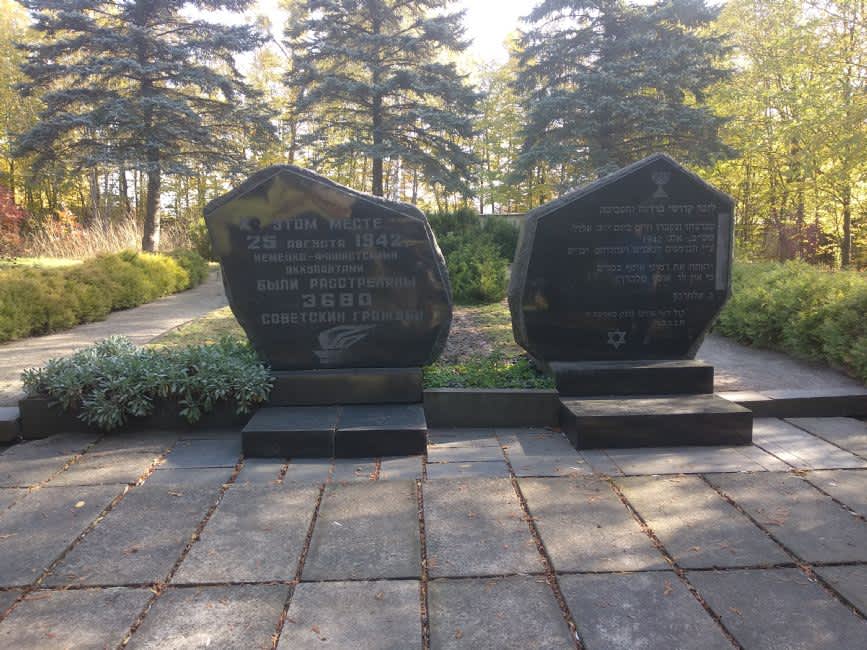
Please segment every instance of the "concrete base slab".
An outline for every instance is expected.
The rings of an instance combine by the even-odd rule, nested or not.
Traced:
[[[19,407],[0,407],[0,442],[8,442],[16,440],[20,434],[20,428]]]
[[[580,478],[576,479],[544,478],[522,479],[518,481],[545,547],[557,572],[572,571],[632,571],[668,568],[666,561],[607,482],[594,478]]]
[[[636,648],[671,648],[699,650],[721,650],[731,648],[731,644],[718,626],[672,571],[618,575],[614,574],[596,574],[559,576],[559,582],[567,604],[573,613],[580,638],[586,648],[616,648],[625,650]]]
[[[162,469],[191,469],[225,467],[233,467],[238,463],[241,452],[241,443],[239,435],[232,438],[216,440],[179,440],[166,457],[164,462],[161,466]]]
[[[828,418],[787,418],[788,422],[837,446],[863,457],[867,457],[867,422],[848,417],[832,417]]]
[[[434,577],[502,575],[518,573],[541,573],[544,568],[539,557],[514,488],[509,480],[496,479],[478,480],[435,481],[424,484],[425,527],[429,574]]]
[[[15,445],[0,455],[0,487],[24,487],[36,485],[45,481],[58,472],[78,454],[84,450],[99,437],[89,434],[61,434],[47,438]]]
[[[867,565],[856,565],[852,566],[814,567],[814,571],[850,603],[860,611],[862,615],[867,616]]]
[[[295,589],[279,641],[278,650],[295,650],[299,648],[375,648],[379,650],[403,650],[421,647],[420,589],[418,580],[395,581],[305,583],[298,585]]]
[[[323,497],[315,530],[311,541],[302,576],[305,581],[395,578],[420,578],[420,546],[417,503],[414,483],[410,481],[391,481],[328,486]]]
[[[148,589],[114,588],[96,591],[39,591],[32,593],[18,605],[0,627],[0,648],[108,648],[119,647],[132,625],[152,594]]]
[[[754,421],[754,440],[756,445],[778,457],[792,467],[799,469],[867,468],[867,461],[834,445],[814,436],[799,428],[782,420],[770,418],[759,418]]]
[[[510,474],[504,459],[503,461],[487,461],[452,463],[433,463],[426,466],[428,480],[449,479],[492,478],[508,478]]]
[[[815,471],[807,473],[805,477],[811,483],[863,517],[867,518],[867,470],[829,470],[825,471]]]
[[[532,577],[508,577],[462,580],[434,580],[428,584],[428,598],[431,628],[431,647],[444,649],[461,648],[515,648],[554,649],[573,647],[574,643],[571,633],[551,589],[544,580]]]
[[[627,499],[656,535],[679,566],[686,568],[738,567],[768,565],[790,562],[791,558],[761,530],[697,476],[662,477],[625,477],[616,480]]]
[[[867,525],[800,477],[781,473],[764,473],[760,474],[719,474],[707,475],[707,479],[735,502],[775,538],[802,559],[810,563],[867,562]]]
[[[867,634],[867,621],[860,618],[797,569],[777,569],[756,571],[688,572],[687,577],[721,620],[724,625],[744,648],[785,648],[789,650],[834,650],[863,647]]]
[[[157,650],[192,648],[262,648],[271,647],[272,638],[289,590],[287,585],[238,585],[189,589],[170,588],[158,598],[149,611],[144,621],[132,637],[127,648]]]
[[[572,444],[579,449],[668,446],[680,445],[697,446],[750,444],[751,440],[752,416],[749,410],[714,395],[692,395],[686,396],[647,397],[561,398],[561,426]]]
[[[560,396],[656,395],[693,394],[713,394],[714,366],[696,360],[643,361],[577,362],[553,362],[548,364]]]

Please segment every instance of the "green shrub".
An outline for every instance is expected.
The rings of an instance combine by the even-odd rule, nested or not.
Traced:
[[[526,358],[508,359],[498,352],[484,357],[478,356],[459,363],[445,364],[436,364],[424,368],[424,388],[489,388],[494,386],[498,388],[527,388],[534,389],[553,388],[553,380],[538,371]]]
[[[459,304],[472,304],[498,302],[505,297],[508,282],[507,273],[508,263],[494,244],[486,240],[477,241],[470,238],[463,238],[458,245],[446,258],[453,294],[454,301]]]
[[[867,277],[864,273],[827,271],[801,262],[739,264],[733,268],[733,294],[715,326],[717,332],[746,344],[781,350],[799,357],[827,361],[867,383]]]
[[[514,258],[519,236],[519,228],[505,219],[498,217],[490,217],[485,219],[482,231],[499,249],[500,255],[511,262]]]
[[[69,328],[77,324],[104,319],[111,311],[130,308],[200,284],[207,275],[207,263],[193,251],[182,251],[161,255],[125,251],[117,254],[101,255],[74,266],[50,268],[15,267],[0,269],[0,342]]]
[[[217,344],[158,349],[137,347],[124,337],[113,337],[65,358],[50,360],[43,368],[26,370],[21,376],[27,395],[48,397],[64,409],[76,413],[82,421],[107,431],[121,427],[131,418],[152,415],[156,400],[177,401],[181,408],[180,413],[188,422],[194,423],[221,402],[234,401],[238,413],[248,412],[253,406],[266,400],[273,380],[248,344],[226,339]]]

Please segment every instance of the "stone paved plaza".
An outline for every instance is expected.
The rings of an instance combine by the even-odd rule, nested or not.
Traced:
[[[107,647],[156,648],[728,648],[867,648],[867,424],[850,418],[757,420],[753,447],[576,452],[559,433],[542,430],[432,430],[427,457],[335,461],[243,459],[238,434],[143,434],[116,436],[63,435],[13,446],[0,456],[0,648]]]

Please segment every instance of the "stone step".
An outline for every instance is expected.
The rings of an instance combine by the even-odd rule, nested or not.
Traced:
[[[560,398],[560,420],[563,431],[577,449],[680,446],[707,446],[749,444],[752,439],[752,413],[747,409],[714,395],[672,395],[652,397],[632,396],[614,396],[591,398]]]
[[[18,407],[0,407],[0,443],[12,442],[18,438],[20,434],[20,413]]]
[[[611,361],[583,362],[553,362],[548,365],[555,379],[558,392],[565,396],[663,395],[713,393],[714,367],[699,360],[683,360]]]
[[[427,425],[422,404],[367,404],[359,405],[265,407],[256,412],[242,432],[243,452],[248,457],[277,457],[282,458],[319,457],[357,458],[422,454],[426,451]]]

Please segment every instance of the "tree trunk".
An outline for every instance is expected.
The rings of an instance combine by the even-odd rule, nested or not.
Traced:
[[[372,194],[376,196],[383,196],[383,160],[380,148],[383,140],[382,127],[382,100],[381,96],[375,96],[373,102],[373,109],[372,113],[373,123],[373,136],[374,152],[372,160]]]
[[[121,206],[125,217],[128,217],[131,213],[131,206],[128,189],[129,191],[126,175],[126,170],[124,165],[121,165],[118,172]]]
[[[90,219],[91,224],[100,220],[100,193],[98,171],[94,168],[90,170],[88,177],[89,185]]]
[[[147,188],[143,234],[142,249],[148,252],[157,252],[159,248],[160,232],[160,217],[158,208],[161,183],[161,174],[159,152],[156,148],[150,148],[147,154],[148,165],[147,178]]]
[[[841,243],[841,264],[843,268],[847,268],[851,266],[852,239],[852,215],[851,198],[852,190],[850,182],[846,182],[843,191],[842,203],[843,205],[843,235]]]

